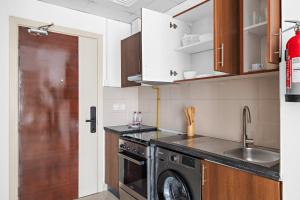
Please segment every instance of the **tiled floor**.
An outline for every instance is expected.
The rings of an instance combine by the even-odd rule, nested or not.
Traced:
[[[80,200],[119,200],[116,197],[109,192],[107,191],[106,191],[93,195],[88,196],[86,197],[78,199]]]

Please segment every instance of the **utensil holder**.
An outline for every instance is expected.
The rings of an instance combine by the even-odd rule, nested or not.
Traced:
[[[195,123],[191,123],[193,124],[188,124],[187,127],[187,136],[189,137],[193,137],[195,134]]]

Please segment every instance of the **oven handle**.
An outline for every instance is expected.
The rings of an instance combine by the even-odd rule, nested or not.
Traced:
[[[132,162],[140,166],[144,165],[145,162],[143,161],[139,161],[130,157],[125,155],[121,153],[118,153],[118,156]]]

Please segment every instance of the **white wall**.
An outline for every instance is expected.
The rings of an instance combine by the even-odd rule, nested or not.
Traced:
[[[104,68],[104,75],[103,82],[104,86],[117,87],[121,87],[121,43],[120,41],[130,36],[131,32],[131,25],[129,24],[123,23],[113,20],[107,20],[106,27],[106,58],[107,68]]]
[[[299,200],[300,198],[299,182],[300,178],[300,172],[299,168],[300,164],[300,157],[299,155],[300,151],[299,147],[300,137],[300,103],[288,103],[284,101],[285,87],[285,62],[282,62],[280,67],[281,77],[280,85],[281,89],[281,175],[283,182],[283,200]],[[296,0],[282,0],[282,15],[283,21],[289,19],[300,20],[300,14],[299,10],[300,6],[300,1]],[[289,31],[283,35],[283,44],[284,50],[287,41],[290,37],[294,35],[293,31]],[[287,23],[283,23],[283,29],[291,26],[291,24]]]
[[[105,31],[106,18],[99,17],[60,7],[33,0],[0,0],[0,25],[1,29],[0,34],[1,41],[0,50],[0,89],[1,93],[0,104],[0,125],[1,129],[0,134],[0,200],[8,200],[9,196],[9,122],[9,69],[9,16],[14,16],[48,23],[53,22],[57,25],[86,31],[104,35],[104,47],[105,45],[105,37],[106,29]],[[104,54],[104,67],[106,62]]]

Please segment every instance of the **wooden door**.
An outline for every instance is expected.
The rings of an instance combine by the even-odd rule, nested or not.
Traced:
[[[281,200],[281,186],[280,182],[275,181],[265,178],[254,175],[235,169],[206,161],[202,161],[202,199],[205,200]]]
[[[281,37],[280,33],[281,27],[281,0],[267,0],[267,14],[268,12],[267,21],[268,27],[267,31],[268,49],[268,61],[271,63],[275,64],[279,64],[281,59],[280,57],[281,55]]]
[[[118,195],[119,191],[119,160],[118,156],[119,140],[119,136],[116,134],[106,132],[105,137],[105,182],[108,186],[110,190],[114,193]]]
[[[121,87],[139,86],[140,84],[131,81],[127,81],[129,76],[140,75],[142,74],[141,63],[141,58],[142,54],[141,49],[141,33],[139,32],[121,41]]]
[[[214,70],[226,73],[233,74],[238,74],[239,70],[239,59],[240,55],[239,50],[239,29],[240,25],[239,16],[239,0],[214,0]]]
[[[183,80],[183,70],[191,68],[190,57],[188,54],[184,54],[176,51],[176,47],[177,48],[181,46],[180,42],[182,37],[188,28],[188,24],[176,19],[169,15],[161,13],[146,9],[142,9],[142,66],[143,80],[147,81],[168,82],[172,82],[175,80]]]
[[[78,198],[78,37],[70,36],[49,32],[49,36],[35,36],[28,33],[27,28],[19,27],[19,34],[19,130],[19,198],[22,200],[55,200],[59,199],[70,200]]]

